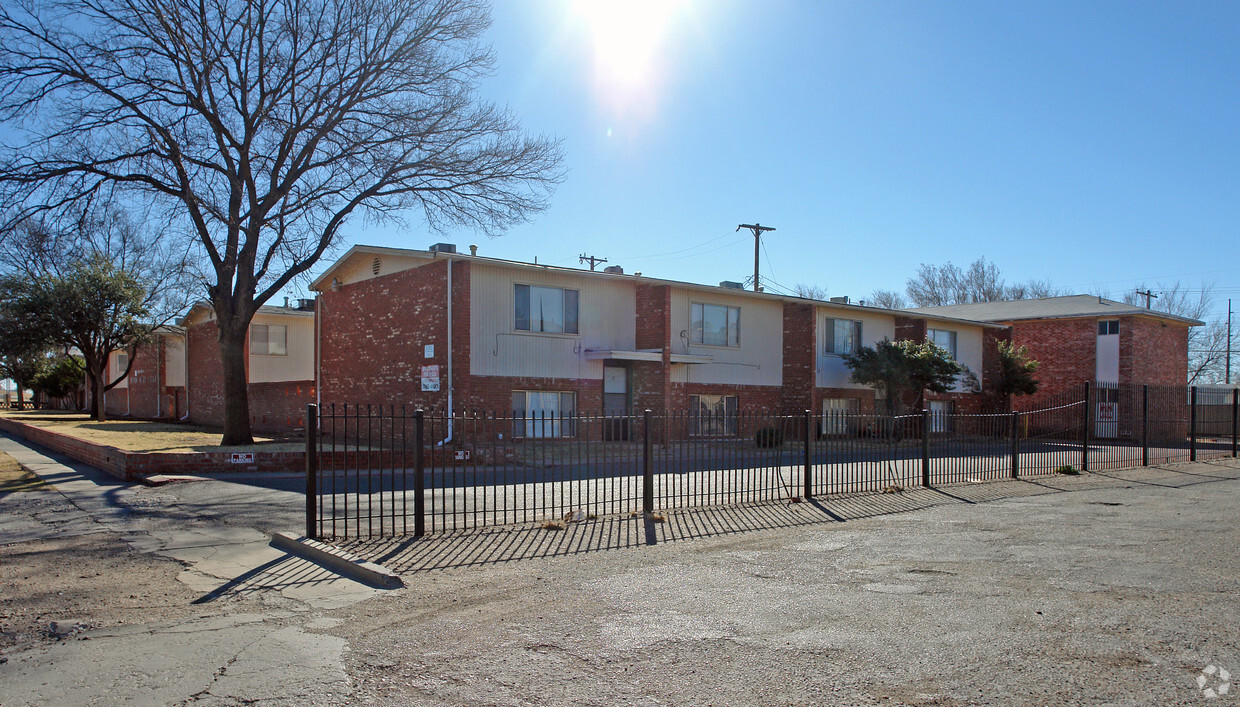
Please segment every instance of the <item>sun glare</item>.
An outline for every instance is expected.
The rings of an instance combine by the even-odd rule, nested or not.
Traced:
[[[573,0],[573,11],[585,30],[592,53],[596,86],[613,100],[631,100],[641,95],[653,93],[666,78],[669,49],[673,42],[678,18],[689,5],[689,0]]]

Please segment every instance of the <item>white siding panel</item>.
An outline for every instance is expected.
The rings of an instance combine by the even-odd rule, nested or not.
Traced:
[[[675,383],[693,383],[778,386],[782,384],[783,302],[734,295],[723,291],[699,291],[674,288],[671,294],[672,352],[711,356],[714,360],[707,364],[673,365],[672,378]],[[691,342],[690,306],[694,302],[740,307],[739,347],[705,346]]]
[[[950,327],[957,332],[957,361],[966,366],[976,375],[980,384],[983,374],[983,328],[975,327],[954,325]],[[967,389],[958,385],[955,390],[963,392]]]
[[[165,380],[164,385],[172,387],[182,387],[186,385],[185,352],[185,339],[180,336],[167,336],[162,338],[165,349]]]
[[[379,259],[379,276],[388,275],[417,267],[432,262],[433,258],[388,254],[363,253],[357,253],[347,262],[340,265],[336,270],[334,278],[339,280],[341,284],[350,284],[376,277],[373,270],[375,258]]]
[[[270,314],[260,312],[254,316],[252,324],[271,324],[287,326],[287,355],[249,355],[249,379],[251,383],[301,381],[314,379],[314,318],[305,316],[286,316]]]
[[[602,379],[603,361],[585,359],[587,350],[632,350],[635,344],[635,291],[631,282],[578,275],[570,272],[520,270],[476,263],[471,267],[471,370],[474,375]],[[565,335],[518,332],[515,328],[514,288],[517,283],[579,290],[579,335]]]
[[[860,389],[865,389],[869,387],[850,382],[850,373],[841,356],[826,353],[826,324],[828,319],[840,319],[862,321],[861,345],[873,347],[884,339],[895,340],[895,319],[893,315],[855,311],[825,307],[818,307],[816,314],[816,328],[815,345],[817,350],[816,361],[816,383],[817,387]]]

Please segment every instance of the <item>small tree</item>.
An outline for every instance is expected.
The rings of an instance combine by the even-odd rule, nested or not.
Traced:
[[[84,363],[80,357],[72,356],[57,356],[52,358],[44,358],[36,375],[31,379],[30,386],[35,393],[42,396],[44,400],[58,400],[64,402],[82,387],[83,379]]]
[[[33,279],[9,277],[10,289],[19,294],[11,301],[29,331],[38,332],[66,350],[75,349],[80,355],[92,396],[91,419],[103,420],[106,416],[102,395],[126,377],[133,362],[133,351],[150,335],[149,310],[146,304],[147,291],[132,275],[119,269],[101,253],[79,261],[58,275],[47,274]],[[112,381],[107,379],[107,363],[111,352],[129,350],[129,367]]]
[[[886,397],[887,413],[897,414],[899,400],[907,393],[916,393],[915,409],[923,407],[925,392],[947,393],[965,368],[954,360],[946,350],[931,342],[897,341],[884,340],[873,347],[862,346],[853,353],[844,355],[844,362],[851,372],[850,378],[852,382],[871,386],[882,390]]]
[[[0,277],[0,377],[12,379],[17,387],[17,400],[20,407],[24,399],[24,390],[29,387],[32,380],[39,370],[40,359],[49,347],[48,336],[42,328],[34,324],[23,308],[22,299],[27,290],[27,284],[23,279],[13,276]]]
[[[1030,357],[1026,346],[1018,345],[1005,341],[998,341],[997,346],[999,365],[998,378],[995,385],[995,390],[1001,397],[1007,410],[1011,410],[1011,400],[1013,395],[1031,395],[1037,392],[1040,384],[1035,375],[1040,363]]]

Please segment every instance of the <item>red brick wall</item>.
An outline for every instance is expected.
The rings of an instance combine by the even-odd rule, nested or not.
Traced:
[[[104,392],[105,409],[108,416],[113,417],[126,416],[128,408],[128,388],[116,387],[110,390]]]
[[[1188,327],[1134,316],[1120,318],[1120,344],[1119,379],[1121,383],[1182,386],[1187,384],[1187,353]]]
[[[781,408],[788,413],[812,409],[814,401],[816,356],[815,309],[813,305],[789,302],[783,304],[783,359]]]
[[[289,431],[299,428],[304,428],[305,406],[315,401],[314,381],[304,381],[253,383],[248,384],[248,394],[252,428],[256,430],[275,431]]]
[[[467,396],[459,398],[458,409],[490,413],[497,413],[501,416],[512,414],[512,393],[517,390],[548,391],[562,391],[575,392],[577,411],[584,415],[596,415],[602,410],[602,379],[583,379],[511,377],[503,376],[472,376],[468,382],[470,392]]]
[[[191,423],[213,426],[221,426],[223,422],[223,379],[217,323],[213,320],[187,327],[186,340],[188,364],[186,374],[189,419]]]
[[[734,395],[738,397],[738,408],[743,412],[768,412],[774,414],[782,414],[787,412],[783,406],[785,396],[781,387],[771,386],[693,383],[671,383],[671,410],[676,414],[682,414],[689,410],[689,396],[694,395]],[[790,412],[802,412],[804,408]]]
[[[427,265],[347,285],[320,294],[319,303],[321,397],[324,403],[372,403],[420,406],[429,411],[447,408],[447,319],[446,281],[448,258]],[[467,406],[473,397],[469,375],[469,262],[459,261],[453,271],[454,289],[453,327],[456,350],[453,356],[456,392]],[[441,391],[421,391],[421,366],[436,365],[440,366]],[[434,358],[424,358],[424,345],[435,345]]]
[[[671,398],[670,358],[671,324],[671,287],[664,285],[652,285],[638,282],[635,288],[636,311],[641,314],[635,320],[635,343],[637,349],[658,349],[662,351],[662,362],[635,362],[631,369],[632,383],[633,411],[638,412],[648,409],[660,413],[675,408]]]
[[[923,319],[898,315],[895,315],[895,340],[908,340],[920,342],[925,340],[927,329],[927,322]]]
[[[1094,379],[1096,371],[1096,350],[1097,324],[1095,319],[1060,319],[1056,320],[1024,321],[1011,322],[1011,335],[1013,343],[1027,347],[1031,357],[1039,362],[1037,377],[1040,383],[1039,392],[1031,396],[1016,396],[1012,406],[1022,410],[1035,409],[1054,403],[1056,397],[1067,391],[1075,390],[1085,381]]]

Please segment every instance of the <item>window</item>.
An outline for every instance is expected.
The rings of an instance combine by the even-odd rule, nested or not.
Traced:
[[[738,396],[712,395],[690,395],[689,399],[690,405],[690,434],[697,436],[733,436],[737,434],[738,424]]]
[[[115,371],[116,375],[124,374],[129,364],[128,352],[118,352],[115,356],[116,367]]]
[[[852,434],[857,428],[860,400],[856,398],[824,398],[823,407],[822,433],[826,435],[843,435]]]
[[[691,310],[692,341],[698,344],[735,347],[739,346],[739,308],[712,304],[692,303]]]
[[[854,354],[860,345],[861,337],[862,322],[857,321],[827,318],[825,326],[825,335],[826,339],[825,352],[829,354]]]
[[[929,401],[930,425],[930,432],[935,433],[949,432],[953,430],[954,401]]]
[[[250,330],[250,354],[255,355],[287,355],[287,325],[269,325],[253,324]]]
[[[514,417],[514,436],[533,438],[573,437],[575,433],[573,417],[575,412],[575,393],[563,391],[513,391],[512,398]]]
[[[927,329],[927,339],[947,351],[953,360],[957,358],[957,334],[955,331],[936,329]]]
[[[515,289],[515,329],[521,331],[578,334],[578,308],[579,292],[576,290],[516,284]]]
[[[1109,335],[1117,335],[1119,332],[1119,320],[1106,320],[1098,322],[1098,336]]]

